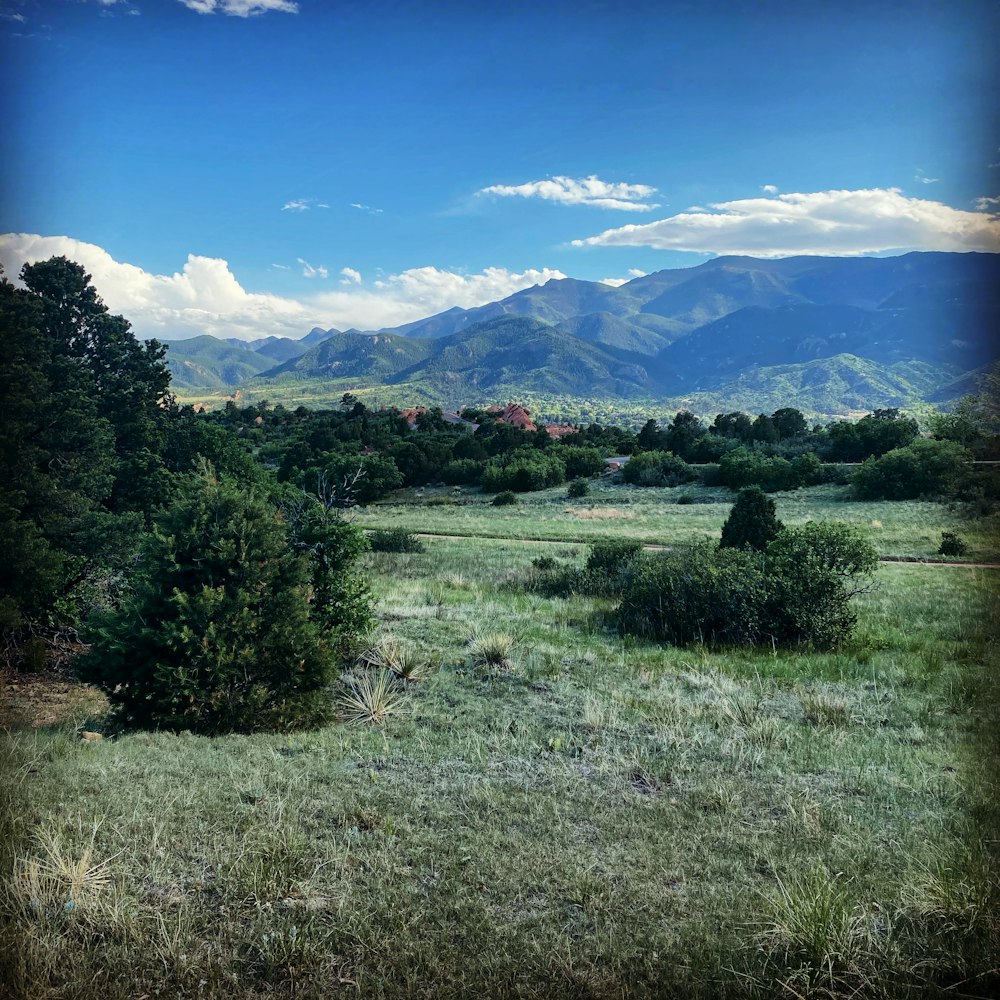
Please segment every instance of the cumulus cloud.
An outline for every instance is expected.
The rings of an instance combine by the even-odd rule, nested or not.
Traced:
[[[341,284],[345,285],[358,284],[362,284],[362,276],[358,270],[348,267],[343,267],[340,272],[342,277]]]
[[[772,184],[766,184],[761,187],[762,191],[767,194],[775,195],[779,193],[779,188]]]
[[[298,3],[293,0],[178,0],[187,8],[200,14],[211,14],[218,13],[245,18],[272,12],[298,13]]]
[[[904,196],[898,188],[782,194],[774,198],[756,198],[719,203],[687,211],[650,224],[625,226],[573,242],[574,246],[635,246],[713,254],[744,254],[766,257],[794,255],[857,255],[889,251],[1000,251],[1000,217],[986,213],[959,210],[938,202]]]
[[[63,236],[49,237],[30,234],[0,234],[0,261],[8,277],[15,280],[23,264],[62,255],[80,263],[93,277],[93,284],[112,312],[126,315],[140,338],[178,339],[202,334],[251,340],[271,335],[299,338],[313,327],[372,330],[409,323],[455,306],[469,308],[499,299],[525,288],[566,275],[548,268],[514,273],[502,268],[490,268],[478,274],[460,274],[431,267],[413,269],[383,278],[372,288],[352,287],[294,299],[244,290],[224,260],[190,254],[182,270],[169,275],[152,274],[134,265],[117,261],[101,247]]]
[[[328,269],[324,266],[320,265],[315,267],[305,260],[301,258],[297,258],[298,263],[303,266],[302,276],[310,279],[318,277],[325,279],[328,277]]]
[[[477,194],[484,195],[488,194],[504,197],[538,198],[563,204],[586,205],[602,208],[641,212],[655,209],[660,205],[644,202],[657,188],[641,184],[611,183],[600,180],[596,175],[578,179],[561,176],[515,185],[493,185],[480,190]]]

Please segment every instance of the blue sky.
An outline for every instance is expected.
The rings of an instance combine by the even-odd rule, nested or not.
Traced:
[[[458,305],[476,305],[554,276],[620,281],[640,272],[697,264],[715,254],[882,253],[913,249],[1000,250],[1000,139],[994,97],[1000,90],[993,40],[1000,36],[1000,6],[995,2],[674,2],[470,3],[289,0],[0,0],[0,56],[7,107],[1,141],[4,166],[0,258],[10,276],[27,260],[61,251],[84,262],[111,307],[128,315],[141,336],[299,336],[313,325],[375,329]]]

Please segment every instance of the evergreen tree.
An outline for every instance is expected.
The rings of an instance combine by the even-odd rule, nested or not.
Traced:
[[[327,690],[336,673],[343,624],[368,618],[364,595],[332,586],[331,571],[343,572],[357,550],[340,552],[337,544],[324,548],[319,525],[313,523],[298,545],[290,536],[287,519],[258,492],[242,490],[204,465],[183,496],[158,518],[154,534],[148,539],[133,596],[121,611],[103,614],[95,624],[92,650],[81,663],[80,676],[104,688],[125,725],[215,733],[290,728],[320,724],[327,719],[331,701]]]
[[[772,540],[776,538],[783,528],[782,522],[777,519],[775,503],[757,485],[741,489],[722,529],[720,548],[748,548],[763,552]]]

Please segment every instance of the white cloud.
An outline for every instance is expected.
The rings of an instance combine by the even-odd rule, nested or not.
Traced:
[[[0,234],[0,260],[9,279],[15,280],[23,264],[62,254],[80,263],[93,277],[93,284],[112,312],[126,315],[140,338],[183,338],[202,334],[251,340],[270,335],[299,338],[315,326],[374,330],[411,322],[455,306],[469,308],[503,298],[520,290],[564,275],[557,270],[543,269],[514,273],[502,268],[490,268],[478,274],[465,275],[425,266],[382,278],[374,288],[351,287],[296,299],[244,290],[223,259],[189,255],[182,271],[169,275],[154,275],[134,265],[117,261],[101,247],[63,236],[47,237],[30,234]]]
[[[298,263],[302,265],[303,269],[302,273],[303,277],[311,279],[318,277],[325,279],[328,277],[328,269],[324,266],[320,265],[315,267],[308,262],[301,258],[297,258]]]
[[[922,169],[918,168],[915,175],[914,180],[927,185],[937,183],[939,182],[940,178],[930,177],[926,175]]]
[[[647,225],[629,225],[573,242],[574,246],[635,246],[713,254],[746,254],[764,257],[795,255],[857,255],[888,251],[920,250],[997,252],[1000,248],[1000,218],[981,212],[962,211],[934,201],[906,197],[897,189],[864,190],[782,194],[774,198],[756,198],[719,203],[681,213]]]
[[[218,13],[245,18],[272,12],[298,13],[298,3],[293,0],[178,0],[187,8],[200,14],[211,14]]]
[[[272,263],[270,266],[275,269],[282,270],[288,270],[290,269],[288,265],[281,264],[277,263]]]
[[[976,199],[975,204],[978,211],[985,212],[989,212],[990,210],[1000,206],[1000,196],[993,197],[983,197]]]
[[[576,179],[562,176],[516,185],[493,185],[480,190],[478,194],[490,194],[503,197],[539,198],[564,204],[583,205],[629,211],[649,211],[660,206],[643,201],[656,192],[656,188],[643,184],[608,183],[592,175],[586,178]]]
[[[772,184],[766,184],[761,187],[762,191],[767,194],[775,195],[779,193],[779,188]]]
[[[343,267],[340,272],[342,277],[341,284],[345,285],[358,284],[362,284],[362,276],[358,270],[348,267]]]
[[[330,205],[312,198],[307,198],[303,199],[294,199],[286,202],[282,207],[281,211],[289,211],[298,213],[307,211],[313,208],[328,209]]]
[[[646,272],[636,268],[630,268],[628,271],[628,277],[611,277],[600,279],[600,283],[606,284],[615,287],[619,287],[636,278],[645,276]]]
[[[351,203],[350,206],[355,209],[367,212],[371,214],[382,214],[384,209],[373,207],[359,203]]]
[[[26,23],[26,17],[22,13],[0,11],[0,20],[5,20],[20,23]]]

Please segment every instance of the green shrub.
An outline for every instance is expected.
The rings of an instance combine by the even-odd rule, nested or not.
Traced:
[[[787,645],[806,643],[819,648],[834,648],[850,637],[856,623],[856,614],[850,604],[851,597],[872,588],[871,577],[878,564],[877,552],[855,528],[844,524],[825,522],[810,522],[804,525],[783,529],[769,545],[765,554],[768,592],[768,631],[775,641]]]
[[[373,529],[368,535],[369,545],[372,551],[381,552],[410,553],[418,553],[426,551],[422,542],[411,533],[397,527],[396,529]]]
[[[590,547],[586,563],[586,569],[591,572],[610,574],[617,574],[622,567],[634,562],[643,550],[642,542],[616,539],[593,543]]]
[[[575,479],[595,475],[603,471],[605,464],[601,452],[595,447],[584,447],[564,445],[559,445],[557,451],[558,458],[565,464],[565,476],[570,479]]]
[[[968,549],[967,545],[963,539],[955,533],[946,531],[942,533],[941,543],[938,550],[938,554],[948,556],[962,556],[966,554]]]
[[[330,718],[328,687],[337,673],[344,642],[371,619],[366,590],[350,574],[351,563],[366,545],[360,532],[317,505],[296,512],[293,524],[256,492],[245,492],[205,468],[180,498],[159,517],[155,532],[147,541],[131,598],[122,610],[104,614],[93,623],[92,648],[79,664],[82,678],[103,688],[124,725],[217,734],[318,725]]]
[[[958,491],[972,470],[972,454],[956,442],[943,440],[919,439],[904,447],[891,450],[881,457],[867,459],[852,477],[854,492],[861,500],[902,500],[949,495]]]
[[[623,468],[622,473],[624,481],[634,485],[653,487],[670,487],[693,481],[696,477],[695,473],[683,459],[669,452],[661,451],[649,451],[633,456]]]
[[[460,485],[478,482],[481,478],[486,463],[472,459],[456,459],[446,464],[442,469],[441,478],[447,485]]]
[[[749,551],[734,549],[718,550],[706,543],[687,551],[676,551],[638,561],[632,567],[624,583],[621,602],[616,613],[620,631],[679,645],[695,641],[753,644],[763,635],[766,603],[765,576],[762,556]]]
[[[492,505],[497,506],[515,505],[519,502],[515,493],[509,489],[498,493],[493,498]]]
[[[750,486],[740,491],[726,521],[723,526],[720,543],[720,548],[748,548],[763,552],[783,528],[783,524],[776,516],[775,504],[758,486]]]
[[[574,479],[568,484],[567,495],[571,498],[578,498],[586,496],[590,493],[590,489],[589,484],[586,479]]]
[[[536,491],[561,484],[566,479],[566,466],[553,448],[543,450],[532,448],[520,448],[491,459],[484,468],[482,479],[482,489],[487,492],[507,490],[522,492]]]
[[[813,523],[779,532],[763,553],[747,548],[714,548],[706,543],[684,551],[636,560],[625,573],[621,585],[622,599],[616,613],[620,630],[681,645],[695,640],[746,645],[768,640],[784,646],[808,644],[818,648],[833,648],[849,638],[857,620],[849,601],[856,594],[869,588],[878,557],[869,543],[852,528],[842,524]]]
[[[678,496],[675,502],[680,505],[690,505],[696,502],[690,494],[682,494]]]
[[[767,492],[790,490],[817,483],[822,479],[822,465],[814,453],[803,453],[792,461],[779,457],[769,457],[746,448],[737,448],[724,455],[719,464],[719,481],[733,489],[740,489],[750,486],[757,486]]]

